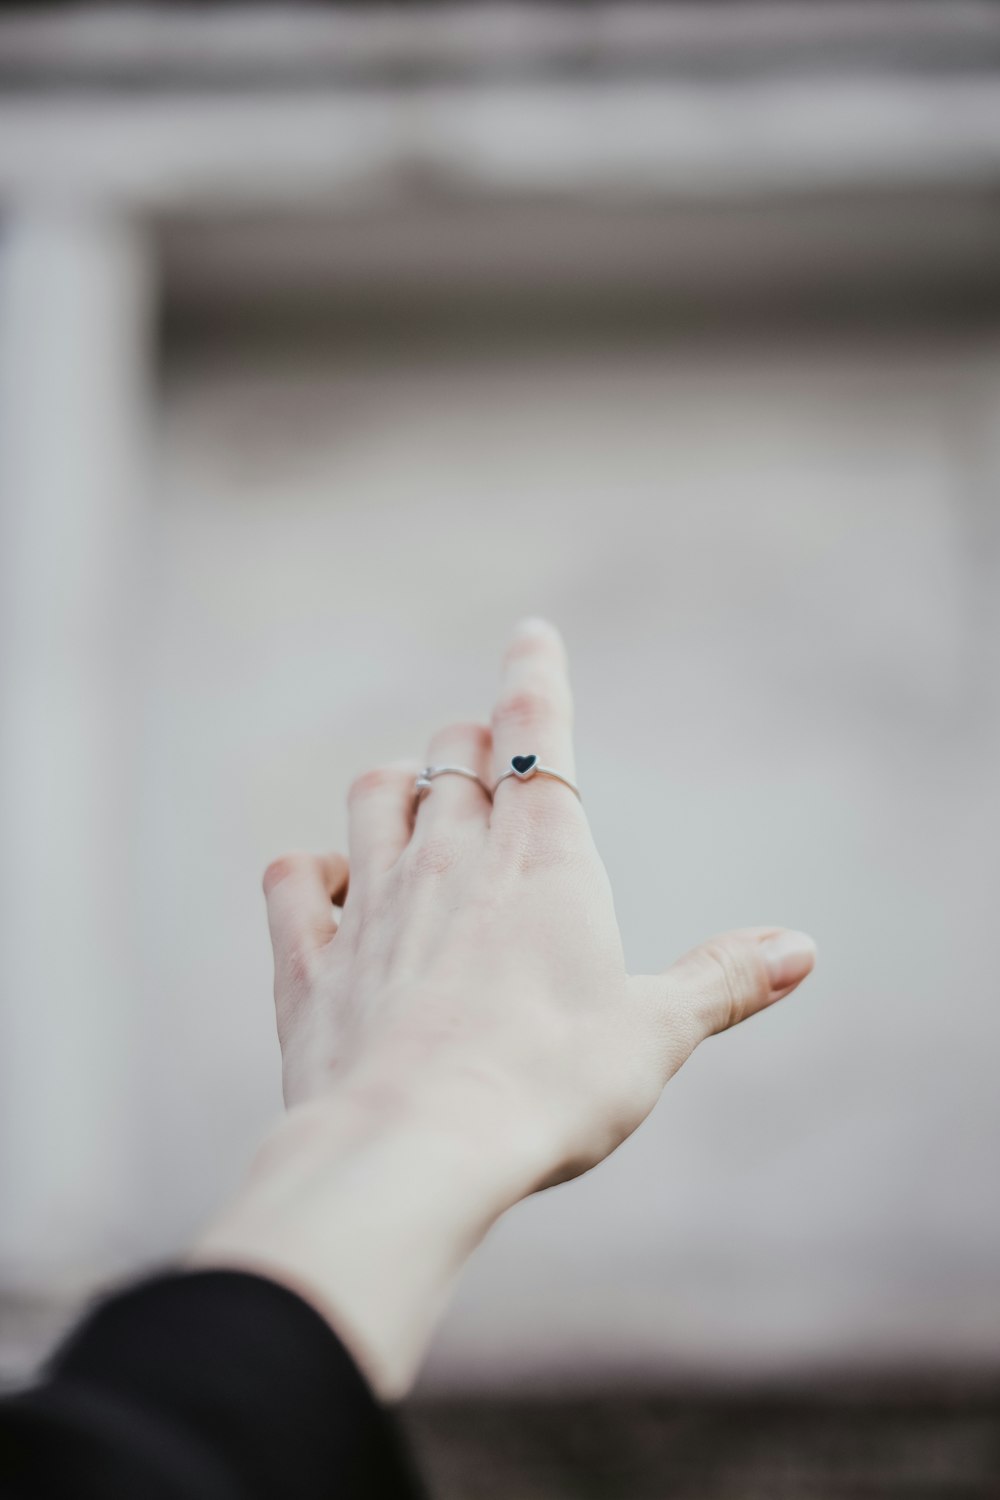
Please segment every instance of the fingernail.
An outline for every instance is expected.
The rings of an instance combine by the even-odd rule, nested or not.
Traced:
[[[784,931],[761,942],[760,948],[767,967],[772,991],[780,991],[799,983],[812,971],[816,958],[816,944],[807,934],[795,931]]]

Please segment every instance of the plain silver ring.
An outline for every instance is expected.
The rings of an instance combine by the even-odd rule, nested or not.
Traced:
[[[489,799],[493,800],[489,788],[479,775],[474,771],[467,767],[448,765],[425,767],[415,779],[414,791],[418,798],[431,787],[433,780],[442,775],[458,775],[475,782]]]
[[[574,782],[556,770],[539,764],[537,755],[514,755],[508,767],[497,780],[493,788],[494,797],[501,783],[510,777],[522,781],[526,781],[537,775],[545,776],[561,783],[570,789],[582,803],[582,795]]]

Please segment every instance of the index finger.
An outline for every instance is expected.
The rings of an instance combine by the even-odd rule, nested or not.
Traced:
[[[514,758],[537,756],[537,765],[548,767],[573,781],[575,773],[572,733],[572,703],[565,646],[558,631],[548,621],[532,618],[520,622],[505,652],[499,693],[492,719],[496,779],[509,769]],[[499,798],[525,791],[512,777],[496,790]],[[573,796],[568,790],[562,791],[549,777],[544,779],[546,794]],[[536,788],[544,778],[534,778]]]

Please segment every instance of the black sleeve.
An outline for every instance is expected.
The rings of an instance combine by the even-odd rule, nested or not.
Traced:
[[[390,1500],[419,1500],[421,1494],[392,1419],[372,1395],[347,1352],[319,1315],[294,1293],[262,1277],[235,1272],[215,1271],[163,1276],[123,1292],[100,1305],[71,1336],[39,1387],[0,1403],[0,1497],[33,1500],[41,1496],[89,1500]]]

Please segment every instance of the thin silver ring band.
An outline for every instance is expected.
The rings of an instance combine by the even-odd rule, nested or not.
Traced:
[[[486,796],[492,800],[489,787],[476,772],[466,767],[452,765],[426,766],[416,778],[414,789],[418,797],[431,787],[433,780],[442,775],[458,775],[475,782],[482,789]]]
[[[494,796],[501,783],[510,777],[523,782],[537,776],[545,776],[561,783],[571,790],[582,803],[582,795],[574,782],[554,769],[539,764],[535,756],[518,756],[512,758],[511,763],[494,784],[493,791]],[[520,769],[514,763],[519,760],[532,762],[526,768]]]

